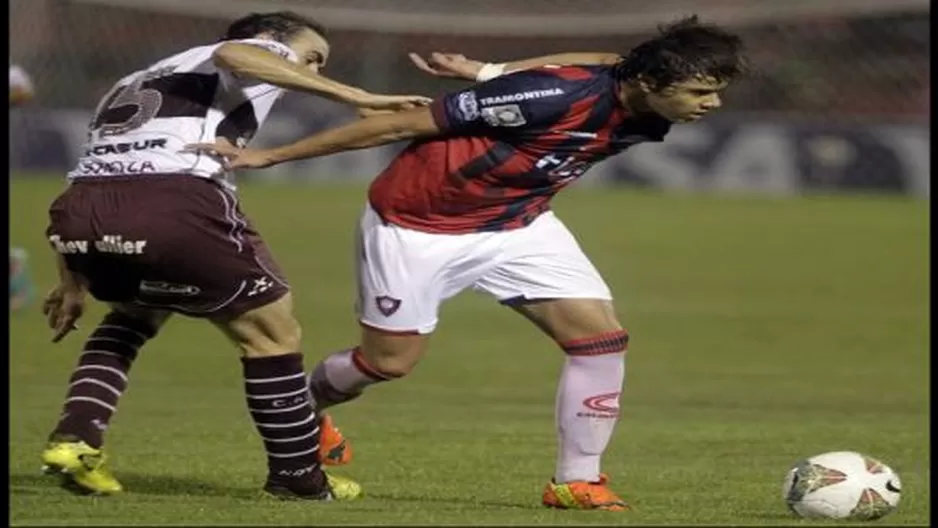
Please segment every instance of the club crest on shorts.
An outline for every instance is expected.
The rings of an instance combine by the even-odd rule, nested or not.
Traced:
[[[395,313],[399,308],[402,301],[385,295],[375,297],[375,302],[378,309],[385,317],[387,317]]]

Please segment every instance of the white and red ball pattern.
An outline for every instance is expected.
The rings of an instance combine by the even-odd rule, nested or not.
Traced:
[[[893,470],[878,460],[860,453],[848,451],[838,451],[813,456],[799,462],[788,472],[783,487],[783,497],[790,509],[800,516],[808,518],[824,518],[862,520],[878,519],[890,513],[897,507],[901,493],[901,484],[899,478]]]

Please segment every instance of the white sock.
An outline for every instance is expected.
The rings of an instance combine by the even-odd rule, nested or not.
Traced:
[[[359,397],[366,386],[388,380],[393,378],[378,372],[366,362],[360,352],[356,349],[350,349],[332,354],[320,362],[310,373],[307,381],[317,410],[321,410]]]
[[[623,385],[625,368],[625,354],[621,352],[590,356],[568,355],[561,374],[556,401],[556,418],[559,444],[556,471],[554,478],[557,483],[576,481],[598,482],[600,473],[600,459],[610,440],[618,417],[619,395]]]

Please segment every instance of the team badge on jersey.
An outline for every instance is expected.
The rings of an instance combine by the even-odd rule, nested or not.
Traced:
[[[528,123],[519,105],[515,104],[502,105],[483,108],[481,113],[484,120],[491,126],[518,127]]]
[[[388,296],[379,296],[375,298],[375,302],[378,309],[385,317],[388,317],[395,313],[399,308],[402,301]]]

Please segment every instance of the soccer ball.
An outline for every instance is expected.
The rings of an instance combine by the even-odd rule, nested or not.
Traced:
[[[871,520],[883,517],[895,509],[900,499],[901,487],[900,480],[893,470],[878,460],[856,452],[842,451],[823,453],[798,462],[787,474],[783,487],[783,497],[791,511],[803,517],[861,520]]]

